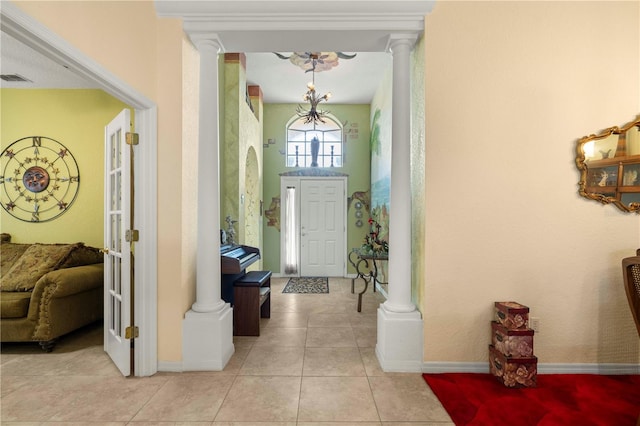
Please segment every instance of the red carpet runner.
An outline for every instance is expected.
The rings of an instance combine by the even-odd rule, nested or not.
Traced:
[[[639,420],[640,412],[640,375],[539,374],[537,378],[537,387],[514,389],[505,387],[489,374],[459,373],[443,373],[441,374],[423,374],[424,379],[438,398],[456,425],[563,426],[635,426]]]

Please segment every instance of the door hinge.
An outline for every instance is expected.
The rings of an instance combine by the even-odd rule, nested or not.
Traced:
[[[134,339],[139,337],[139,330],[138,326],[130,326],[125,328],[125,338],[128,339]]]
[[[139,143],[139,134],[130,132],[127,132],[126,135],[126,143],[129,145],[138,145]]]
[[[137,230],[126,230],[125,233],[125,241],[128,242],[137,242],[139,239],[139,231]]]

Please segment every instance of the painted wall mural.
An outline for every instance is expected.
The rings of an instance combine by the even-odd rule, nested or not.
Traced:
[[[351,196],[348,197],[347,202],[347,208],[349,211],[352,205],[356,200],[361,202],[365,211],[370,212],[370,199],[369,190],[365,191],[357,191],[353,192]]]
[[[281,200],[280,196],[272,197],[271,203],[268,209],[265,210],[265,216],[267,220],[267,226],[274,227],[280,232],[280,226],[281,204]]]
[[[370,146],[371,156],[371,205],[370,214],[381,226],[379,238],[388,241],[390,192],[391,172],[391,141],[392,133],[391,120],[392,116],[391,103],[391,88],[392,82],[390,72],[387,72],[373,99],[371,109],[372,113],[371,120]]]

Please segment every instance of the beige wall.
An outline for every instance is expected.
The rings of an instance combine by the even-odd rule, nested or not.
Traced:
[[[623,291],[620,260],[640,247],[640,218],[577,196],[579,175],[574,164],[575,142],[582,136],[631,121],[640,111],[640,2],[438,2],[426,20],[426,246],[424,304],[425,361],[486,362],[494,300],[515,300],[530,307],[532,315],[541,319],[541,331],[535,335],[534,351],[541,363],[634,363],[640,360],[640,345]]]
[[[640,244],[640,221],[637,215],[621,214],[611,206],[601,206],[577,196],[578,175],[573,160],[574,141],[581,136],[633,119],[639,111],[639,2],[452,2],[438,2],[426,21],[425,56],[426,97],[425,284],[424,291],[425,361],[485,362],[493,301],[514,299],[531,307],[533,315],[541,318],[541,331],[535,337],[535,351],[542,363],[579,363],[638,362],[640,349],[621,285],[620,259],[633,253]],[[181,319],[194,298],[192,265],[195,231],[186,212],[193,211],[176,200],[194,201],[185,191],[195,190],[179,180],[185,174],[192,183],[195,170],[183,171],[190,160],[183,157],[183,81],[187,74],[180,67],[193,65],[198,55],[183,54],[184,40],[179,20],[157,19],[152,2],[17,2],[18,6],[158,104],[158,219],[159,361],[181,361]]]
[[[181,325],[185,312],[194,300],[194,279],[191,271],[183,271],[194,256],[194,232],[188,229],[183,235],[183,208],[180,202],[183,190],[182,135],[182,98],[183,32],[179,19],[157,19],[153,1],[128,1],[118,2],[96,1],[16,1],[17,6],[156,103],[158,108],[158,352],[160,362],[181,361]],[[185,58],[189,64],[198,59],[194,54]]]

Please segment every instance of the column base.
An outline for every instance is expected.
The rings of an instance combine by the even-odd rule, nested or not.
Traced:
[[[388,372],[421,372],[423,360],[423,321],[419,311],[405,312],[400,313],[387,310],[383,304],[378,308],[377,321],[377,336],[376,355],[383,371]]]
[[[233,336],[233,309],[226,303],[223,308],[215,312],[202,313],[191,310],[186,313],[183,322],[183,336],[182,354],[184,371],[222,371],[234,353]]]

